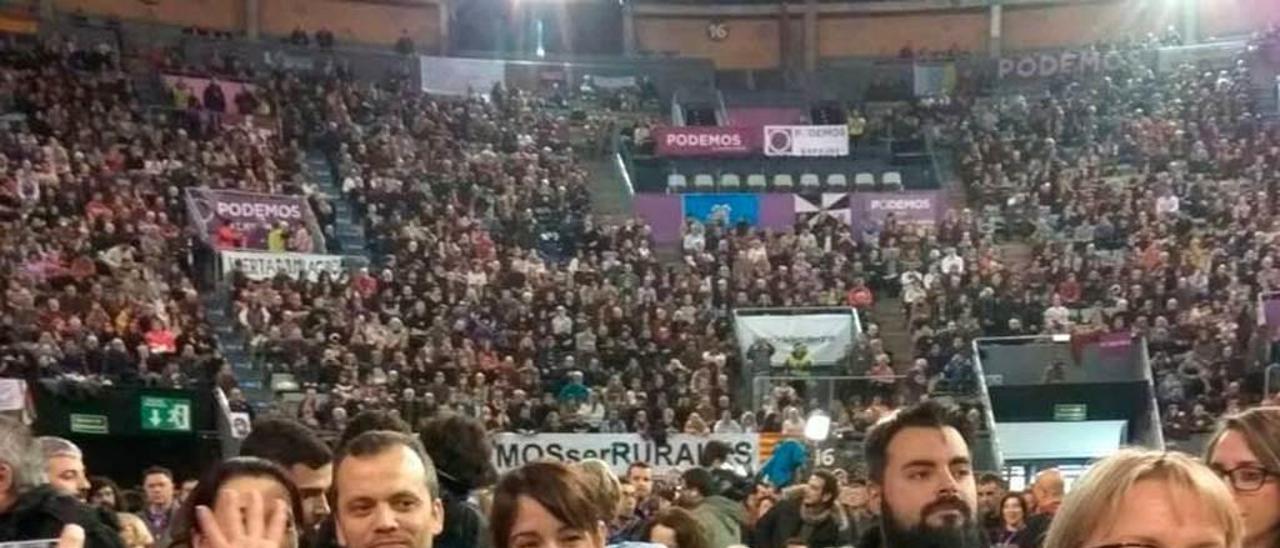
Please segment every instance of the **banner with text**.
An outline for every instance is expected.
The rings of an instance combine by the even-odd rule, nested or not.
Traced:
[[[1019,54],[1002,57],[997,60],[997,74],[1000,79],[1022,79],[1027,80],[1049,78],[1060,76],[1075,76],[1101,73],[1115,68],[1124,62],[1124,55],[1117,51],[1105,52],[1094,50],[1066,50],[1068,51],[1043,52]]]
[[[243,236],[243,248],[266,250],[268,234],[273,227],[283,223],[292,228],[301,223],[307,227],[313,243],[312,250],[325,250],[323,234],[306,199],[302,196],[261,194],[248,192],[199,188],[189,188],[186,192],[187,206],[191,220],[203,240],[212,245],[215,239],[215,233],[224,222],[230,222]]]
[[[771,314],[759,315],[739,314],[735,316],[734,327],[737,341],[743,355],[753,355],[757,341],[766,342],[772,349],[770,364],[774,367],[782,367],[797,344],[804,344],[814,365],[827,365],[840,362],[851,352],[855,330],[854,316],[850,313],[824,313],[792,315]]]
[[[506,62],[499,60],[425,56],[419,56],[422,92],[446,95],[466,95],[470,93],[479,93],[488,96],[495,84],[504,82],[506,78]]]
[[[228,276],[237,266],[250,280],[264,280],[273,278],[278,274],[282,273],[293,279],[305,279],[316,282],[325,271],[335,277],[348,270],[354,259],[338,255],[329,255],[294,253],[277,253],[246,251],[221,251],[221,270],[224,277]]]
[[[665,444],[659,444],[638,434],[538,434],[534,435],[498,434],[493,437],[494,463],[499,471],[511,470],[532,462],[547,460],[563,462],[574,462],[594,458],[603,460],[620,476],[625,474],[629,465],[635,462],[647,462],[659,472],[679,471],[697,466],[701,452],[707,443],[714,440],[727,443],[733,450],[730,460],[751,470],[760,469],[760,444],[756,434],[716,434],[709,436],[700,436],[676,434],[668,436]]]
[[[851,216],[855,233],[866,231],[878,231],[891,213],[899,223],[932,225],[940,219],[944,208],[940,193],[936,191],[909,191],[905,192],[856,192],[852,194]]]
[[[759,135],[759,128],[718,126],[664,126],[655,128],[654,133],[657,154],[661,156],[721,156],[746,155],[758,152],[760,148]]]
[[[776,126],[764,126],[764,152],[766,156],[847,156],[849,152],[849,139],[847,126],[841,125]]]

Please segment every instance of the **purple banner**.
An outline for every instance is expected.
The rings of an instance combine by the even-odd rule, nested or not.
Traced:
[[[934,224],[940,219],[944,208],[941,193],[937,191],[910,191],[908,192],[857,192],[852,194],[852,222],[857,233],[879,230],[890,213],[901,223],[912,224]]]
[[[1280,293],[1272,292],[1262,294],[1259,299],[1260,309],[1260,323],[1265,327],[1267,340],[1273,342],[1280,341]]]
[[[325,248],[323,235],[307,200],[301,196],[273,195],[237,191],[189,188],[186,193],[188,209],[191,219],[201,238],[214,247],[269,250],[268,237],[270,231],[277,226],[286,226],[290,234],[300,226],[305,226],[311,236],[312,244],[309,249],[287,249],[291,251],[307,253],[323,252]],[[219,229],[229,223],[240,235],[239,245],[217,245]]]
[[[777,230],[782,230],[793,228],[796,217],[793,205],[793,194],[770,193],[761,195],[759,209],[759,227],[764,228],[771,228]]]
[[[641,193],[635,195],[633,201],[634,214],[644,220],[651,228],[655,243],[666,244],[680,242],[683,220],[682,199],[680,195],[662,194],[649,194]]]
[[[748,155],[762,150],[760,127],[692,126],[665,126],[654,129],[657,154],[661,156],[719,156]]]

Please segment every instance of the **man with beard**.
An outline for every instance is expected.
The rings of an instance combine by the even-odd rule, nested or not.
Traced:
[[[868,434],[865,443],[866,461],[873,486],[882,506],[880,532],[870,531],[860,544],[865,548],[986,548],[987,540],[976,515],[977,493],[969,444],[972,434],[971,426],[957,409],[934,401],[927,401],[903,410],[873,427]]]
[[[837,476],[826,470],[816,470],[810,476],[798,496],[789,496],[771,509],[760,519],[755,532],[755,547],[760,548],[786,548],[796,539],[809,548],[826,548],[849,545],[852,539],[852,528],[844,509],[838,502],[840,488]]]

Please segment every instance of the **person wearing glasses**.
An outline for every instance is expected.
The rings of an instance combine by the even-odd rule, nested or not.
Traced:
[[[1229,490],[1207,466],[1184,454],[1132,449],[1125,449],[1099,461],[1076,483],[1055,516],[1044,544],[1044,548],[1241,548],[1245,531]]]
[[[1243,548],[1280,548],[1280,407],[1257,407],[1226,419],[1210,443],[1205,457],[1206,463],[1228,483],[1244,521],[1246,532]]]

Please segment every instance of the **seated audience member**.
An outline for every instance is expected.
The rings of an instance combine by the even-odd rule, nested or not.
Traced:
[[[1139,450],[1123,450],[1098,462],[1076,483],[1055,517],[1044,544],[1045,548],[1089,548],[1105,546],[1156,546],[1162,548],[1240,548],[1245,535],[1244,527],[1228,489],[1208,467],[1182,454]]]
[[[1280,546],[1280,407],[1258,407],[1227,418],[1209,445],[1204,460],[1227,484],[1244,519],[1245,535],[1243,546],[1247,548],[1275,548]]]
[[[598,507],[586,481],[566,465],[552,462],[535,462],[509,472],[501,478],[495,488],[491,520],[491,530],[494,548],[542,548],[556,546],[572,546],[580,548],[604,548],[607,536],[606,523],[608,516],[604,509]]]

